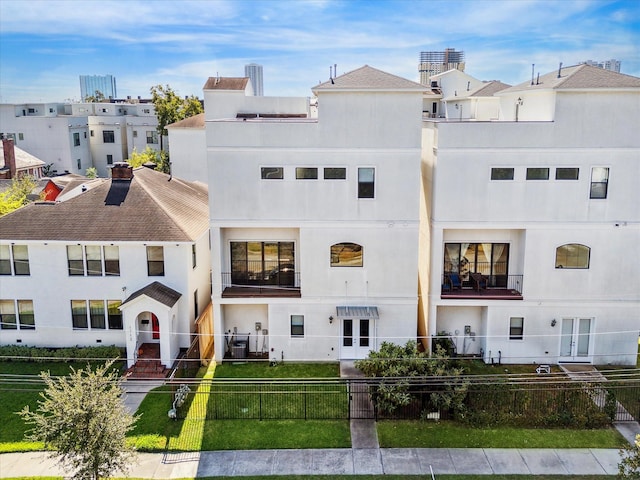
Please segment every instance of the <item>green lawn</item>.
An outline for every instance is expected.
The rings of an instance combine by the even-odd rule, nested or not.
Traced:
[[[378,440],[382,448],[548,448],[619,448],[626,445],[625,439],[614,429],[583,430],[565,429],[535,429],[502,427],[496,428],[472,428],[452,422],[390,421],[377,421]]]
[[[238,379],[257,378],[303,378],[307,379],[316,378],[340,378],[339,364],[335,363],[280,363],[274,366],[270,366],[269,362],[226,362],[216,367],[214,378],[219,379],[230,379],[234,378]]]

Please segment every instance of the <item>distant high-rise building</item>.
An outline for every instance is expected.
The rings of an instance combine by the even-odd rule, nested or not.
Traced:
[[[453,69],[464,71],[465,65],[463,51],[457,51],[452,48],[447,48],[443,51],[420,52],[420,59],[419,67],[420,79],[420,83],[424,85],[430,85],[430,76],[438,74]]]
[[[581,63],[611,71],[615,72],[620,73],[621,62],[614,59],[610,59],[612,60],[600,61],[587,60]]]
[[[110,75],[80,75],[81,100],[83,100],[90,96],[94,96],[97,90],[104,95],[105,99],[113,98],[117,98],[116,85],[116,80],[114,76]]]
[[[253,88],[254,92],[254,96],[263,96],[263,70],[262,66],[254,63],[245,66],[245,76],[250,78]]]

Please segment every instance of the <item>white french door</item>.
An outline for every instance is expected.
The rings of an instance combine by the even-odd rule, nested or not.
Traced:
[[[559,361],[563,362],[592,362],[591,342],[593,322],[591,318],[563,318],[561,326],[560,349],[560,356]]]
[[[342,319],[341,359],[364,359],[374,347],[374,340],[373,336],[375,319]]]

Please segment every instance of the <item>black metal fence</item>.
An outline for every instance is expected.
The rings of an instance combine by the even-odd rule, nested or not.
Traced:
[[[191,385],[190,399],[178,411],[178,418],[185,418],[188,412],[190,418],[211,420],[224,419],[345,419],[456,419],[475,425],[507,424],[525,426],[557,426],[596,427],[608,424],[612,421],[631,421],[640,417],[640,383],[614,384],[563,382],[498,383],[470,384],[459,409],[438,407],[437,395],[443,392],[442,384],[412,382],[408,391],[408,400],[393,408],[382,409],[377,399],[381,388],[389,388],[389,379],[384,384],[375,379],[340,379],[336,380],[213,380]]]

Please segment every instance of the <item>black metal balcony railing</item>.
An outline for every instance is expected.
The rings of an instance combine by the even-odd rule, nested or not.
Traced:
[[[441,296],[452,297],[486,297],[522,299],[523,283],[523,275],[483,275],[479,273],[470,273],[463,275],[456,273],[444,273],[441,279]]]
[[[291,271],[276,272],[255,274],[251,272],[224,272],[221,274],[223,295],[227,297],[250,296],[289,296],[300,297],[300,273]]]

